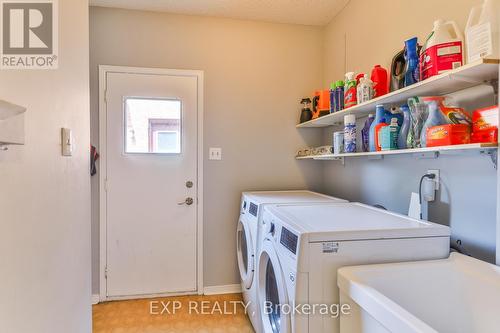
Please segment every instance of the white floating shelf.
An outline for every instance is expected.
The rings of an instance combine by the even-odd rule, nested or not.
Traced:
[[[469,144],[446,146],[410,149],[392,150],[372,152],[363,152],[351,153],[335,154],[313,155],[302,157],[296,157],[297,160],[307,159],[322,160],[337,160],[348,157],[380,156],[389,155],[412,154],[423,154],[437,152],[448,152],[479,151],[484,151],[497,149],[498,144],[494,143],[477,143]]]
[[[381,104],[389,106],[398,106],[406,103],[408,98],[416,96],[429,96],[444,95],[472,87],[489,82],[498,78],[499,74],[499,65],[500,61],[497,59],[482,59],[475,62],[467,64],[454,70],[430,78],[412,85],[387,94],[364,103],[306,122],[297,125],[296,128],[320,128],[342,123],[345,115],[353,114],[359,117],[367,116],[370,113],[374,113],[376,105]]]
[[[18,105],[2,100],[0,100],[0,120],[5,120],[7,119],[23,113],[26,111],[26,108],[22,106]]]

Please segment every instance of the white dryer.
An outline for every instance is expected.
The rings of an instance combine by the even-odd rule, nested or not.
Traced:
[[[262,232],[265,237],[259,252],[258,267],[258,298],[264,333],[339,333],[340,318],[335,318],[339,296],[337,284],[337,269],[344,266],[377,263],[408,261],[445,258],[449,256],[450,231],[448,227],[425,221],[418,220],[358,203],[299,206],[275,205],[266,207],[263,216],[263,227]]]
[[[243,192],[242,197],[240,215],[237,230],[237,252],[238,264],[241,278],[242,290],[245,302],[249,302],[248,315],[256,332],[258,333],[262,332],[260,316],[257,302],[256,261],[258,248],[259,226],[262,215],[263,207],[268,204],[273,204],[286,203],[290,204],[307,203],[320,203],[347,202],[347,201],[318,193],[307,191],[261,191],[257,192]]]

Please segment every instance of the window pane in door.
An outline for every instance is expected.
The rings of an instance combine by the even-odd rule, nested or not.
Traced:
[[[125,153],[148,153],[181,154],[181,102],[177,100],[129,97],[125,99]]]

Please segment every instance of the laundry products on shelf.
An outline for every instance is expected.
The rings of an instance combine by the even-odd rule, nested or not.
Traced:
[[[363,128],[361,132],[362,140],[362,151],[364,152],[368,152],[369,150],[369,134],[371,125],[373,122],[375,118],[373,114],[369,114],[366,120]]]
[[[357,104],[357,82],[355,78],[355,73],[353,72],[348,72],[345,76],[344,99],[344,107],[347,108],[351,107]]]
[[[465,37],[467,53],[467,61],[472,62],[480,59],[481,58],[499,58],[500,54],[499,49],[499,44],[500,4],[500,0],[484,0],[482,4],[473,8],[470,13],[465,30]]]
[[[352,153],[356,152],[356,119],[355,115],[346,115],[344,118],[344,125],[345,123],[344,132],[344,149],[345,153]]]
[[[374,93],[374,97],[379,97],[384,95],[388,93],[388,75],[387,70],[382,67],[379,65],[375,65],[371,73],[371,80],[373,81]]]
[[[495,105],[493,106],[476,110],[473,113],[473,123],[472,127],[473,131],[471,139],[473,143],[498,143],[498,134],[499,110],[498,106]]]
[[[433,29],[426,41],[420,56],[421,78],[423,80],[431,77],[462,66],[464,57],[463,46],[463,37],[457,25],[454,21],[445,21],[440,19],[435,21]]]
[[[397,118],[392,118],[390,125],[384,126],[380,129],[379,138],[380,147],[382,151],[387,150],[394,150],[398,149],[397,142],[398,137],[400,129]]]
[[[360,78],[359,83],[357,87],[357,103],[360,104],[368,101],[372,99],[374,94],[373,83],[367,74],[362,74],[364,75]]]
[[[426,145],[428,147],[442,146],[451,145],[466,144],[470,143],[471,134],[470,131],[470,126],[462,124],[448,124],[446,125],[441,125],[428,128],[426,136],[427,140]]]
[[[405,60],[404,79],[404,87],[409,86],[420,81],[420,72],[419,59],[418,48],[417,37],[415,37],[405,41],[405,49],[404,56]]]

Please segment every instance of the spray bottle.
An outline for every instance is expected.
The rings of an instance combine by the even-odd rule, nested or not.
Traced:
[[[349,72],[344,76],[346,77],[344,91],[344,107],[347,108],[351,107],[357,104],[357,97],[356,84],[355,73],[353,72]]]

